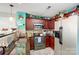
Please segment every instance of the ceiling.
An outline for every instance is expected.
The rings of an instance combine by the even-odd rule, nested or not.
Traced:
[[[79,4],[77,3],[20,3],[22,4],[18,3],[13,3],[14,7],[13,8],[13,14],[15,15],[17,11],[21,11],[29,13],[35,15],[48,16],[50,17],[55,15],[59,13],[60,11],[65,10],[69,8],[75,7],[75,6]],[[0,13],[4,13],[5,14],[6,13],[10,14],[11,13],[10,10],[11,10],[9,4],[10,3],[0,3]],[[51,6],[51,8],[49,9],[46,8],[49,6]],[[8,14],[6,14],[6,15],[7,15]]]

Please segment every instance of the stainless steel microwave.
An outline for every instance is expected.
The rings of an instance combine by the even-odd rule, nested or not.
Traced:
[[[45,25],[41,24],[34,24],[34,29],[43,29],[43,26]]]

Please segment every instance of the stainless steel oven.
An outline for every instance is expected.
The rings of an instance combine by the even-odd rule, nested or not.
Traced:
[[[45,47],[45,38],[42,36],[35,36],[34,39],[34,46],[35,50],[44,49]]]

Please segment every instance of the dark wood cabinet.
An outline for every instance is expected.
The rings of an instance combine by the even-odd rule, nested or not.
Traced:
[[[46,41],[45,39],[46,43],[46,45],[45,43],[46,47],[51,47],[53,50],[55,45],[54,37],[52,36],[46,36]],[[33,50],[34,48],[34,38],[32,37],[29,38],[30,42],[30,50]]]
[[[44,26],[44,20],[38,19],[33,19],[29,18],[27,19],[26,20],[26,30],[33,30],[34,28],[34,24],[43,24]]]
[[[49,20],[45,20],[37,19],[28,18],[27,20],[26,18],[26,30],[34,30],[34,24],[37,23],[35,24],[39,23],[38,24],[40,23],[44,25],[44,28],[42,29],[54,29],[55,23],[54,25],[55,21],[54,20],[50,20],[49,22]],[[46,47],[50,47],[54,49],[54,45],[55,41],[54,43],[54,37],[52,36],[48,36],[47,34],[46,39]],[[34,49],[34,40],[33,39],[35,38],[31,37],[29,38],[30,42],[30,50]]]
[[[54,21],[52,20],[50,21],[48,21],[48,29],[54,29]]]
[[[50,46],[53,50],[54,48],[54,43],[55,45],[54,38],[55,37],[50,36]]]
[[[34,26],[33,25],[32,19],[28,18],[27,20],[26,18],[26,30],[32,30]]]
[[[48,20],[44,20],[44,29],[48,29]]]
[[[50,41],[49,37],[50,36],[46,36],[46,47],[49,47],[49,42],[50,44],[49,39]]]
[[[54,29],[54,24],[55,26],[54,22],[55,24],[54,20],[50,20],[49,22],[49,20],[45,20],[44,23],[44,29]]]
[[[26,30],[33,30],[34,28],[34,24],[39,24],[39,23],[44,25],[44,28],[42,29],[54,29],[55,23],[54,25],[55,21],[54,20],[50,20],[44,19],[46,20],[36,19],[35,19],[30,18],[26,19]]]
[[[32,37],[29,38],[30,42],[30,50],[33,50],[34,48],[34,38]]]
[[[53,36],[46,36],[46,47],[52,47],[50,48],[54,49],[54,43],[55,45],[54,38]]]

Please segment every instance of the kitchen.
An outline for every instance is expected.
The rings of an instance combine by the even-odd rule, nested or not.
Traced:
[[[60,3],[54,3],[56,4],[49,3],[43,4],[45,3],[34,4],[28,3],[30,4],[24,3],[25,4],[20,4],[16,3],[10,4],[6,3],[8,4],[0,4],[0,8],[3,8],[4,10],[1,9],[0,12],[3,12],[0,15],[1,16],[0,19],[0,53],[3,55],[66,55],[64,54],[68,55],[71,54],[69,55],[74,55],[78,54],[78,49],[79,51],[78,44],[79,44],[77,40],[78,40],[78,35],[77,37],[78,33],[77,28],[78,28],[78,24],[77,21],[78,23],[79,5],[76,3],[66,3],[68,4]],[[10,15],[11,17],[12,15],[13,19],[11,18],[9,19]],[[5,11],[5,9],[7,9],[8,7],[8,10]],[[69,43],[72,42],[71,44]],[[51,53],[50,51],[51,49]],[[37,7],[34,7],[35,6]],[[52,7],[53,6],[55,7]],[[60,7],[61,6],[63,7]],[[57,7],[59,8],[56,8]],[[44,10],[41,10],[42,9]],[[10,13],[7,13],[8,12]]]

